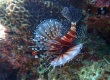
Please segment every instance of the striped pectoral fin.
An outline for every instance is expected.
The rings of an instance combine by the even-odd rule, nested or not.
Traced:
[[[57,40],[59,44],[60,42],[61,46],[66,46],[70,45],[70,42],[68,42],[58,37],[56,37],[56,42]]]
[[[68,32],[65,36],[69,39],[73,40],[71,42],[75,40],[76,38],[76,33],[73,35],[69,33]]]
[[[63,46],[59,45],[55,44],[57,45],[51,45],[51,47],[49,49],[50,52],[54,51],[52,52],[59,51],[60,51],[62,47]]]
[[[76,33],[71,30],[60,39],[65,42],[70,43],[76,39]]]
[[[76,24],[72,23],[71,26],[70,31],[69,29],[68,33],[64,36],[70,40],[72,39],[72,41],[71,42],[76,39]]]
[[[76,36],[72,36],[68,34],[66,34],[61,38],[56,38],[56,40],[60,43],[61,43],[62,46],[66,46],[70,45],[72,41],[76,39]]]
[[[67,34],[60,39],[62,40],[68,43],[68,42],[71,43],[72,41],[72,37],[71,37]]]
[[[74,46],[68,50],[66,50],[68,51],[63,54],[59,56],[50,63],[52,67],[53,65],[54,67],[57,66],[59,66],[63,65],[67,62],[71,60],[78,55],[83,46],[83,44],[79,44],[79,45]]]
[[[74,37],[75,35],[76,37],[76,31],[71,30],[66,34],[68,34]]]

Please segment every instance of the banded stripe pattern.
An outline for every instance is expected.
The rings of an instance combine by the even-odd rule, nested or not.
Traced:
[[[73,41],[77,38],[76,33],[76,23],[71,23],[71,27],[69,31],[68,30],[67,34],[64,34],[64,35],[60,33],[60,30],[64,27],[61,23],[54,19],[48,19],[50,20],[46,20],[39,24],[36,29],[35,32],[35,36],[33,40],[36,42],[36,47],[37,45],[36,50],[39,51],[46,50],[48,52],[58,54],[60,55],[51,62],[50,63],[51,66],[58,66],[63,65],[67,62],[71,60],[79,53],[81,48],[82,48],[82,44],[80,44],[75,46],[73,45]],[[72,47],[69,46],[72,45]]]
[[[50,66],[56,67],[54,66],[59,66],[63,65],[71,60],[78,55],[83,46],[83,44],[79,44],[77,45],[72,47],[63,54],[62,54],[55,59],[50,63],[52,65]]]
[[[54,66],[59,66],[63,65],[67,62],[71,60],[76,56],[78,55],[83,46],[83,45],[84,44],[80,43],[76,45],[73,43],[77,38],[76,27],[76,23],[81,19],[82,15],[82,10],[79,9],[74,7],[69,7],[71,8],[64,7],[62,11],[61,12],[61,13],[63,16],[64,17],[70,22],[71,22],[71,27],[65,26],[63,26],[64,24],[63,25],[59,22],[56,20],[52,19],[46,20],[39,24],[36,28],[35,32],[35,36],[33,40],[36,42],[36,50],[38,51],[42,51],[44,50],[49,53],[52,53],[53,55],[58,54],[58,56],[51,61],[50,64],[50,65],[56,67]]]

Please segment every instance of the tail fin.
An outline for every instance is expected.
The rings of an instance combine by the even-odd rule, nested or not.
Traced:
[[[82,15],[82,10],[79,9],[74,7],[71,7],[67,8],[69,7],[64,7],[62,11],[61,12],[62,15],[71,22],[77,22],[81,19]]]

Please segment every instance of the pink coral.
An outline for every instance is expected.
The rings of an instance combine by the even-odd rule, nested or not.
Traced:
[[[29,39],[33,36],[32,35],[31,32],[27,29],[28,27],[23,26],[19,28],[10,28],[6,26],[4,27],[0,22],[0,31],[4,31],[2,33],[4,32],[6,34],[6,38],[1,39],[3,35],[1,36],[0,37],[0,62],[9,62],[12,67],[12,68],[16,69],[14,68],[19,68],[27,64],[28,61],[31,57],[31,52],[32,52],[31,48],[28,47],[34,43]]]

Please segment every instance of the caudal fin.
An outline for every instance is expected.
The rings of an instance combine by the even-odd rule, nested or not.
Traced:
[[[69,7],[64,7],[61,12],[62,15],[71,22],[78,22],[82,17],[82,10],[79,9],[74,7],[71,7],[67,8]]]

